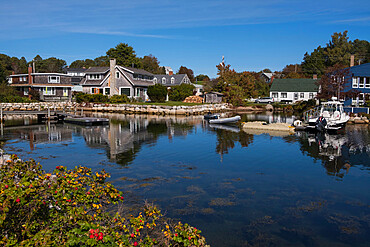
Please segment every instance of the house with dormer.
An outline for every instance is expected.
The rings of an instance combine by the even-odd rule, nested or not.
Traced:
[[[116,95],[126,95],[131,98],[140,98],[145,101],[149,99],[147,95],[147,91],[148,87],[154,85],[153,78],[154,80],[154,75],[151,73],[142,69],[132,68],[116,65],[116,60],[111,58],[110,63],[110,67],[91,67],[85,71],[85,76],[81,82],[81,85],[83,89],[83,92],[91,94]]]
[[[184,83],[189,84],[191,84],[191,82],[187,74],[177,74],[169,75],[165,74],[167,75],[154,75],[154,83],[162,84],[163,86],[170,87],[179,85]]]

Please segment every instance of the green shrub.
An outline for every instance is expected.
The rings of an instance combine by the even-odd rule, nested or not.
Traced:
[[[126,96],[128,95],[114,95],[109,98],[109,102],[114,104],[117,103],[129,103],[130,101],[130,99]]]
[[[101,94],[88,94],[80,92],[76,94],[75,98],[77,103],[83,103],[81,102],[92,103],[105,103],[109,101],[108,96]]]
[[[191,96],[193,95],[194,85],[190,84],[186,84],[184,83],[177,86],[173,86],[169,92],[169,100],[174,101],[181,101],[185,100],[186,97]]]
[[[57,166],[53,173],[45,173],[40,165],[33,160],[22,162],[13,154],[12,159],[0,167],[0,246],[154,246],[205,246],[205,239],[200,235],[201,231],[183,223],[170,224],[155,206],[147,204],[143,206],[142,211],[137,214],[123,206],[123,196],[113,185],[105,181],[110,176],[104,171],[94,173],[86,167],[77,167],[68,171],[65,166]]]
[[[5,84],[0,84],[0,102],[7,103],[24,103],[33,102],[26,96],[22,96],[20,92],[9,86]]]
[[[165,102],[167,94],[167,88],[164,86],[160,84],[156,84],[153,86],[149,86],[148,89],[147,93],[149,97],[152,102]]]

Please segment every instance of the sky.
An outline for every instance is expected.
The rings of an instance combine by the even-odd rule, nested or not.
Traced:
[[[106,55],[106,51],[121,43],[126,43],[133,47],[139,57],[151,54],[159,59],[161,66],[171,66],[176,73],[180,66],[185,66],[193,70],[195,75],[206,74],[213,78],[217,76],[216,65],[220,63],[223,55],[226,63],[237,71],[258,71],[267,68],[277,72],[289,64],[301,63],[305,52],[311,53],[319,45],[324,46],[328,43],[333,33],[348,30],[349,39],[370,40],[370,0],[364,0],[293,0],[189,0],[185,1],[165,0],[65,0],[61,1],[47,0],[28,1],[22,0],[0,0],[0,53],[19,58],[23,56],[29,61],[39,54],[42,58],[55,57],[66,60],[68,65],[78,59],[93,59],[99,56]]]

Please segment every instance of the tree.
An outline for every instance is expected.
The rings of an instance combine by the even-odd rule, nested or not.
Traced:
[[[326,65],[326,59],[324,54],[324,50],[325,49],[320,46],[314,50],[311,54],[305,53],[303,59],[302,68],[305,73],[311,77],[314,74],[318,74],[316,75],[321,76],[325,71],[327,66]]]
[[[349,39],[347,36],[348,31],[344,31],[343,33],[338,33],[336,32],[331,36],[332,38],[327,45],[326,49],[324,50],[324,54],[326,58],[327,66],[334,66],[335,64],[339,64],[347,66],[351,65],[350,64],[350,59],[351,55],[352,45],[348,40]]]
[[[174,101],[181,101],[185,100],[186,97],[191,96],[193,95],[193,91],[195,87],[191,84],[186,84],[184,83],[177,86],[173,86],[169,92],[169,100]]]
[[[147,56],[143,56],[145,57],[141,58],[142,68],[145,70],[154,74],[161,74],[162,72],[162,67],[159,66],[159,62],[157,58],[151,54]]]
[[[70,64],[70,68],[86,68],[95,67],[96,65],[95,61],[90,59],[87,59],[83,60],[78,60],[74,61]]]
[[[110,64],[108,56],[101,56],[94,59],[95,66],[100,67],[105,67],[110,66]]]
[[[330,67],[326,70],[324,74],[318,82],[319,89],[318,98],[323,99],[329,99],[335,96],[339,99],[344,95],[341,95],[341,94],[345,88],[346,84],[350,78],[349,73],[350,73],[350,69],[343,65],[339,64],[335,64],[334,66]]]
[[[110,58],[115,58],[118,66],[119,65],[129,67],[142,68],[142,64],[141,60],[137,57],[135,52],[133,48],[127,44],[123,43],[120,43],[114,48],[109,49],[106,53],[109,59]]]
[[[195,78],[197,82],[201,82],[210,81],[210,79],[208,75],[200,74],[195,77]]]
[[[195,81],[193,70],[186,68],[188,67],[182,66],[181,66],[178,71],[177,74],[187,74],[187,75],[192,83],[193,82]]]

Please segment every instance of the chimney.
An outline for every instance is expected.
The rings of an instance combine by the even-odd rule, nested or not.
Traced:
[[[354,55],[351,55],[350,62],[350,67],[353,67],[354,65]]]
[[[169,72],[169,75],[173,75],[173,71],[171,69]]]
[[[32,78],[32,74],[31,76],[33,69],[30,65],[28,68],[28,84],[32,84],[33,83]]]
[[[317,74],[313,74],[313,80],[317,80],[318,78]]]
[[[118,92],[116,85],[116,76],[115,74],[116,60],[115,58],[111,58],[110,61],[110,95],[114,95],[119,93]]]

